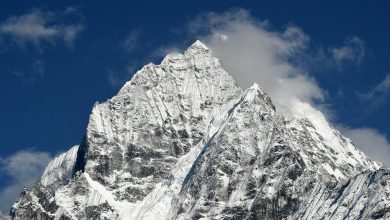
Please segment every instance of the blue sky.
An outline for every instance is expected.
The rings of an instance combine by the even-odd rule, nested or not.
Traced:
[[[4,189],[11,184],[18,187],[26,179],[15,177],[11,173],[16,170],[13,163],[27,157],[31,159],[24,165],[35,168],[29,173],[37,176],[50,158],[81,142],[93,104],[97,101],[101,102],[113,96],[137,69],[150,62],[158,63],[166,52],[173,50],[183,50],[199,37],[213,45],[211,37],[224,32],[232,34],[228,28],[228,21],[236,22],[240,25],[254,25],[256,31],[270,33],[286,43],[293,42],[299,44],[299,48],[294,47],[294,53],[280,54],[285,62],[305,72],[307,78],[315,82],[324,97],[320,100],[314,100],[318,107],[326,111],[329,119],[355,141],[362,145],[363,150],[371,152],[384,162],[390,153],[390,146],[387,139],[390,134],[389,120],[390,56],[389,4],[385,1],[325,1],[321,2],[305,1],[226,1],[138,1],[134,3],[130,1],[63,1],[50,4],[46,1],[2,1],[0,9],[0,93],[1,98],[0,119],[0,188]],[[261,77],[253,77],[260,85],[267,84]],[[291,30],[300,36],[287,36]],[[226,20],[213,23],[222,18]]]

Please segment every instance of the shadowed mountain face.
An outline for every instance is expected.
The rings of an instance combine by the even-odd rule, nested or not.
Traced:
[[[127,82],[115,97],[101,104],[97,103],[93,108],[83,142],[56,158],[49,164],[40,180],[31,191],[23,191],[11,210],[11,218],[16,219],[383,219],[390,218],[390,202],[389,171],[382,169],[380,164],[369,159],[346,138],[330,126],[323,115],[306,103],[296,102],[294,112],[300,113],[295,116],[287,115],[275,108],[269,96],[256,84],[244,91],[222,67],[219,61],[203,43],[197,41],[182,54],[170,54],[158,65],[150,64],[138,71],[131,81]]]

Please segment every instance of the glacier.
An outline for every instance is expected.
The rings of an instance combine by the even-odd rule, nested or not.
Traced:
[[[379,163],[370,159],[328,122],[323,114],[308,104],[297,100],[290,106],[289,113],[279,109],[263,89],[255,83],[248,89],[242,89],[226,71],[210,49],[200,41],[196,41],[182,54],[176,53],[167,55],[159,65],[149,64],[143,67],[120,90],[118,94],[105,102],[94,104],[82,143],[73,147],[50,162],[41,178],[31,190],[23,190],[10,211],[11,219],[262,219],[390,219],[390,197],[389,170]]]

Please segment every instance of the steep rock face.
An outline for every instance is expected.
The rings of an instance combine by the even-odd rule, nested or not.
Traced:
[[[333,130],[328,132],[337,134],[339,139],[334,138],[333,142],[338,143],[342,148],[335,144],[328,147],[326,139],[316,132],[314,123],[307,119],[287,119],[275,111],[268,96],[255,85],[250,89],[254,95],[245,97],[226,124],[223,129],[213,140],[205,153],[196,165],[194,172],[180,195],[172,215],[176,219],[196,218],[217,219],[284,219],[291,218],[310,194],[314,187],[319,184],[323,186],[334,185],[364,171],[369,170],[373,171],[379,168],[378,164],[369,160],[360,152],[352,146],[351,142]]]
[[[44,171],[41,178],[41,182],[42,186],[46,187],[52,191],[50,192],[55,192],[59,187],[64,185],[68,183],[68,182],[72,176],[74,169],[76,161],[76,157],[78,150],[79,146],[76,145],[66,152],[60,155],[50,162]]]
[[[219,62],[202,43],[196,42],[183,54],[176,54],[167,56],[160,65],[149,64],[137,73],[130,82],[125,85],[116,96],[104,103],[95,105],[92,112],[88,126],[85,141],[82,145],[84,153],[78,155],[78,160],[86,161],[82,171],[88,173],[87,182],[97,188],[104,187],[107,191],[104,195],[87,202],[84,206],[98,206],[109,200],[114,204],[121,203],[114,211],[115,215],[123,216],[128,211],[125,207],[140,201],[154,189],[156,184],[166,178],[180,157],[184,155],[200,141],[204,135],[211,118],[224,106],[229,104],[239,97],[242,91],[235,82],[222,68]],[[82,209],[74,212],[75,206],[69,201],[63,199],[61,195],[72,195],[74,189],[79,183],[75,181],[59,190],[56,196],[58,204],[78,218],[84,217]],[[96,189],[90,193],[86,192],[87,199],[101,193]],[[84,179],[86,175],[82,174],[80,178]],[[77,190],[73,196],[78,195]]]
[[[390,202],[390,188],[389,183],[390,177],[390,170],[381,169],[373,172],[364,172],[352,178],[345,182],[335,185],[329,185],[317,184],[309,196],[304,202],[304,203],[291,219],[390,219],[390,210],[389,206]]]
[[[48,165],[44,171],[40,179],[30,191],[24,189],[21,193],[17,202],[11,207],[10,214],[13,219],[54,219],[58,215],[62,215],[62,209],[59,208],[54,197],[55,194],[59,188],[68,184],[73,176],[72,176],[76,162],[76,157],[78,150],[78,146],[76,145],[66,152],[53,159]],[[65,214],[61,219],[67,219]]]
[[[87,186],[92,181],[103,186],[108,190],[107,194],[113,195],[113,200],[122,202],[126,204],[141,201],[154,188],[155,184],[167,177],[179,158],[189,152],[203,137],[212,117],[216,115],[225,106],[229,106],[241,95],[242,90],[231,77],[224,71],[219,62],[205,45],[197,41],[183,54],[169,54],[160,65],[149,64],[136,73],[132,80],[125,85],[116,96],[104,103],[94,105],[85,137],[77,152],[77,159],[74,169],[75,178],[70,183],[55,192],[56,201],[63,211],[77,218],[86,217],[82,206],[79,210],[80,205],[64,199],[79,196],[85,206],[98,206],[104,203],[107,198],[100,195],[93,199],[96,190],[91,193],[87,192],[81,196],[79,191],[80,183],[86,181],[84,173],[88,173],[91,181],[86,182]],[[50,182],[42,185],[46,188],[56,188],[57,183]],[[46,183],[47,175],[42,177],[42,182]],[[122,210],[115,209],[115,213],[119,215]],[[59,210],[46,210],[53,214]]]
[[[42,184],[39,181],[33,188],[30,193],[26,188],[22,191],[18,200],[12,207],[10,211],[11,218],[14,219],[55,219],[55,212],[58,208],[54,199],[54,198],[50,192],[44,188]]]
[[[121,90],[117,96],[104,103],[95,105],[90,118],[86,136],[86,153],[84,157],[86,164],[84,170],[90,174],[91,178],[109,187],[113,190],[120,189],[130,193],[118,195],[118,199],[133,202],[140,200],[152,190],[155,184],[165,178],[171,169],[176,163],[178,158],[185,154],[201,140],[210,120],[218,111],[222,107],[238,97],[242,92],[235,82],[222,68],[218,60],[211,56],[211,52],[201,42],[196,42],[183,54],[168,55],[160,65],[149,64],[137,73]]]
[[[276,109],[268,95],[256,83],[244,92],[224,70],[205,45],[197,41],[182,54],[170,54],[158,65],[150,64],[141,69],[112,99],[93,107],[85,136],[81,144],[56,158],[49,164],[41,179],[30,192],[25,190],[10,211],[13,219],[322,219],[342,219],[346,217],[352,219],[386,219],[389,215],[388,170],[380,170],[381,165],[369,159],[354,146],[351,141],[330,126],[323,115],[308,104],[297,102],[291,108],[294,115],[286,115]]]

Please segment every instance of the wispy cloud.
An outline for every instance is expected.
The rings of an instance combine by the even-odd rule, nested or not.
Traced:
[[[390,167],[390,144],[386,136],[375,129],[369,128],[352,128],[344,127],[340,130],[354,142],[359,149],[366,153],[369,157],[373,159],[384,163],[388,167]]]
[[[311,45],[307,44],[305,50],[303,50],[296,56],[291,59],[291,63],[292,62],[304,69],[312,73],[330,74],[339,73],[344,73],[346,69],[352,67],[358,70],[364,61],[366,57],[366,48],[364,40],[356,36],[351,37],[347,37],[339,46],[334,46],[324,45],[316,47]]]
[[[84,25],[82,24],[76,24],[74,25],[70,25],[63,27],[63,39],[65,42],[69,47],[73,47],[73,43],[76,38],[81,31],[84,30]]]
[[[41,175],[44,169],[47,165],[51,159],[51,157],[48,153],[42,152],[38,152],[30,150],[26,150],[24,151],[20,151],[6,158],[0,158],[0,166],[1,164],[0,172],[7,180],[7,184],[4,188],[0,189],[0,208],[4,213],[8,213],[11,206],[16,200],[19,194],[24,186],[31,188]]]
[[[118,88],[124,85],[126,81],[130,80],[131,76],[135,73],[138,67],[140,67],[142,62],[144,59],[137,55],[136,58],[130,59],[125,66],[123,66],[119,71],[118,68],[106,68],[107,78],[108,84],[113,88]],[[146,47],[145,43],[141,37],[142,35],[141,29],[134,29],[128,33],[128,35],[119,43],[120,50],[125,52],[131,56],[135,54],[142,48]]]
[[[46,65],[44,61],[40,59],[35,59],[32,63],[28,69],[28,71],[24,70],[18,70],[13,72],[13,75],[19,79],[20,79],[22,83],[29,85],[34,85],[44,79],[45,68],[45,64]]]
[[[376,107],[387,102],[388,101],[388,97],[390,93],[390,74],[387,74],[383,80],[371,89],[364,93],[362,92],[358,92],[356,93],[362,102],[367,103],[372,107]]]
[[[63,12],[45,11],[38,9],[34,9],[24,14],[11,16],[0,24],[0,34],[8,37],[14,42],[21,46],[25,46],[26,43],[31,43],[38,47],[44,42],[48,42],[52,44],[56,43],[58,40],[62,40],[69,45],[73,45],[73,43],[78,34],[84,29],[84,25],[82,23],[68,24],[65,23],[63,17],[70,16],[68,10],[64,14]]]
[[[107,78],[109,85],[113,88],[118,88],[122,86],[127,82],[140,66],[140,63],[137,61],[133,61],[129,63],[128,64],[125,70],[121,71],[115,71],[112,69],[108,69],[106,70],[107,74]]]
[[[107,79],[111,87],[116,88],[124,84],[124,79],[120,78],[118,74],[115,72],[109,69],[108,71],[107,69]]]
[[[31,41],[38,45],[40,40],[51,40],[59,34],[59,31],[57,27],[47,25],[48,21],[48,15],[44,15],[40,10],[33,10],[33,11],[23,15],[19,16],[13,16],[9,18],[2,24],[0,29],[3,34],[8,34],[15,38],[19,42]]]
[[[74,43],[76,39],[84,29],[83,16],[77,7],[69,7],[62,11],[49,11],[35,8],[30,10],[24,14],[11,16],[0,23],[0,47],[2,53],[6,53],[13,49],[17,49],[21,48],[30,50],[28,52],[24,51],[22,52],[28,55],[30,61],[26,62],[24,67],[30,66],[22,70],[23,66],[17,66],[12,72],[13,75],[19,79],[23,84],[34,85],[38,82],[44,79],[45,71],[45,62],[42,58],[46,48],[45,45],[55,46],[60,43],[62,43],[71,49],[74,47]]]
[[[141,32],[139,29],[138,29],[131,31],[126,38],[123,43],[123,46],[125,50],[129,52],[133,52],[135,49],[139,48]]]
[[[342,46],[338,47],[330,47],[329,50],[331,54],[333,59],[340,68],[343,65],[348,62],[353,64],[358,67],[362,62],[366,54],[365,43],[363,40],[356,36],[352,36],[354,37],[347,38]]]

